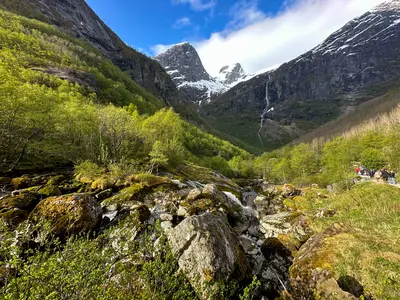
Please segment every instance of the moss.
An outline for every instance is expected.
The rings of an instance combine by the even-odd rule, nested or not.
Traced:
[[[39,201],[40,197],[37,193],[25,191],[25,192],[15,196],[10,196],[12,195],[7,196],[1,200],[0,201],[0,210],[3,209],[10,209],[14,208],[25,209],[33,209]]]
[[[152,187],[159,186],[159,185],[171,183],[171,180],[167,177],[162,177],[146,173],[139,173],[141,174],[137,174],[131,177],[130,180],[135,183],[141,183],[147,186]]]
[[[101,216],[101,210],[100,206],[93,198],[86,194],[71,194],[55,197],[50,197],[40,202],[31,213],[29,217],[30,220],[37,223],[47,219],[51,224],[52,232],[61,236],[65,236],[88,231],[94,228],[100,220]]]
[[[3,185],[7,185],[11,183],[12,179],[8,177],[0,177],[0,184]]]
[[[67,178],[63,175],[56,175],[58,176],[53,176],[47,181],[46,185],[58,185],[62,184],[62,182]]]
[[[13,209],[3,212],[0,213],[0,219],[2,219],[6,224],[12,228],[16,227],[16,226],[24,221],[28,218],[29,214],[27,211],[16,208],[17,209]]]
[[[54,185],[46,185],[38,190],[38,194],[42,195],[45,198],[52,196],[60,196],[62,193],[58,186]]]
[[[111,197],[104,200],[102,204],[104,206],[106,206],[114,204],[119,204],[133,200],[132,198],[138,193],[145,187],[144,185],[140,183],[136,183],[122,190],[117,194]]]
[[[96,190],[98,190],[102,191],[111,188],[113,188],[115,184],[115,180],[108,176],[104,176],[94,180],[91,184],[91,189]]]
[[[26,188],[30,186],[31,184],[31,180],[29,178],[25,177],[20,177],[16,178],[13,178],[11,182],[11,183],[14,187],[16,190]]]

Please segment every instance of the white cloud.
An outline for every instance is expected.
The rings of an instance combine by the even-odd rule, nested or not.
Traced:
[[[190,18],[186,17],[182,17],[184,18],[177,19],[174,24],[173,27],[176,29],[180,29],[184,27],[189,26],[192,24]]]
[[[240,29],[256,22],[263,20],[267,16],[257,8],[258,3],[257,0],[246,1],[248,0],[240,0],[230,9],[229,13],[231,20],[227,26],[227,30],[231,30]]]
[[[195,11],[202,11],[214,8],[217,2],[216,0],[207,0],[209,1],[203,0],[172,0],[172,3],[176,5],[177,4],[190,4],[191,9]]]
[[[224,65],[240,62],[247,72],[256,72],[288,61],[309,50],[321,42],[331,34],[353,18],[362,14],[374,6],[384,1],[382,0],[288,0],[278,14],[274,16],[269,16],[258,10],[255,1],[241,1],[231,8],[232,20],[224,31],[213,33],[209,39],[198,41],[190,41],[197,49],[204,65],[208,72],[213,76],[217,75],[220,68]],[[192,0],[179,0],[183,2],[199,2]],[[162,46],[158,45],[158,50]]]

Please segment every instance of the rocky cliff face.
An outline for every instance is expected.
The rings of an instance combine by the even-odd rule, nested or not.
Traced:
[[[220,81],[226,85],[231,87],[241,82],[249,79],[253,76],[251,75],[246,74],[240,63],[238,63],[231,65],[227,65],[221,68],[218,76],[216,79]]]
[[[391,0],[380,5],[374,9],[351,21],[312,50],[272,71],[257,76],[236,86],[209,105],[204,107],[202,112],[214,127],[261,149],[274,148],[289,141],[294,137],[335,118],[349,107],[384,93],[397,85],[400,72],[400,0]]]
[[[208,102],[212,99],[226,91],[228,88],[225,84],[214,79],[207,73],[195,48],[188,43],[176,44],[153,58],[158,61],[172,78],[177,87],[184,92],[188,99],[189,99],[193,102],[200,104]]]
[[[183,102],[182,97],[168,75],[157,62],[136,51],[129,47],[111,30],[107,27],[104,23],[83,0],[35,0],[31,1],[23,0],[10,1],[6,0],[1,0],[0,5],[4,8],[16,13],[30,17],[38,18],[56,26],[71,36],[81,38],[97,48],[123,70],[128,72],[133,79],[143,87],[162,99],[168,105],[173,105]]]

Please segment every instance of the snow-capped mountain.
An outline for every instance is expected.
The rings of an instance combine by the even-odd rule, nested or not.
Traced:
[[[213,103],[202,108],[201,112],[215,128],[251,144],[257,146],[273,148],[288,142],[294,138],[335,118],[348,109],[362,102],[383,94],[391,89],[400,87],[400,0],[391,0],[385,2],[348,23],[342,28],[330,36],[318,46],[297,58],[284,64],[276,69],[256,76],[245,82],[240,83],[213,101]],[[244,127],[255,129],[244,131],[239,129]],[[230,124],[229,128],[224,124]]]
[[[225,92],[238,83],[252,77],[246,74],[240,64],[235,64],[231,66],[226,66],[222,68],[218,76],[214,78],[207,73],[195,48],[187,42],[183,43],[177,44],[154,57],[165,69],[179,89],[184,92],[188,99],[199,104],[209,103],[218,96]]]
[[[212,78],[206,71],[196,50],[193,46],[188,43],[182,43],[173,46],[170,48],[154,57],[165,69],[179,89],[184,92],[188,99],[199,104],[206,102],[210,102],[214,98],[227,90],[228,88],[225,84]]]
[[[253,75],[246,74],[240,63],[236,63],[234,64],[225,66],[221,68],[217,77],[215,79],[219,81],[230,87],[232,87],[240,82],[247,80],[249,80],[252,76]]]

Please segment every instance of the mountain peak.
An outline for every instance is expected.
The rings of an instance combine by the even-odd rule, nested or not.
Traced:
[[[228,88],[222,83],[217,81],[207,73],[195,48],[189,43],[186,42],[174,45],[165,51],[154,57],[165,69],[179,89],[183,90],[188,98],[194,102],[201,103],[204,101],[208,102],[215,96],[220,94]]]
[[[236,64],[227,65],[221,68],[217,77],[218,80],[229,86],[233,86],[239,82],[249,79],[247,74],[245,72],[240,63],[234,63]]]
[[[400,0],[389,0],[380,4],[374,8],[373,7],[372,12],[391,11],[400,11]]]

